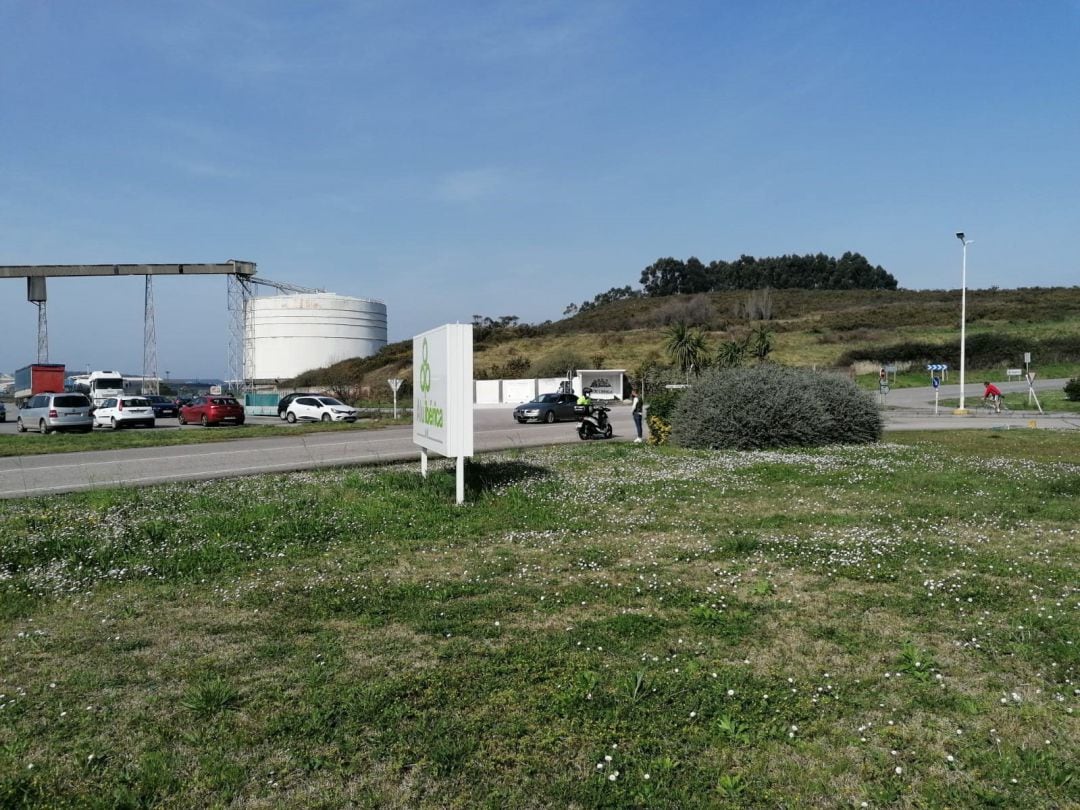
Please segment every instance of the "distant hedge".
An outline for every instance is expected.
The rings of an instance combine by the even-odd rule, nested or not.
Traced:
[[[837,375],[765,364],[748,368],[727,369],[704,375],[681,396],[672,418],[671,442],[686,447],[704,449],[753,449],[875,442],[882,436],[882,418],[873,399],[848,379]]]
[[[970,333],[966,339],[966,363],[972,367],[1015,366],[1020,364],[1025,352],[1031,352],[1040,364],[1080,362],[1080,336],[1069,335],[1039,339],[1024,338],[1004,333]],[[910,341],[889,345],[848,350],[837,363],[844,366],[863,361],[878,363],[885,362],[946,363],[954,367],[959,367],[959,338],[949,342]]]

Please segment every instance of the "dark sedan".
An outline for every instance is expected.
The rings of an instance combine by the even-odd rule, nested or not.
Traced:
[[[551,423],[561,420],[576,420],[575,412],[576,396],[568,393],[550,393],[541,395],[535,400],[518,406],[513,413],[514,418],[520,423],[535,421]]]
[[[171,399],[167,397],[159,395],[148,395],[143,398],[148,400],[154,412],[155,418],[171,417],[174,418],[178,416],[178,408],[175,402]]]

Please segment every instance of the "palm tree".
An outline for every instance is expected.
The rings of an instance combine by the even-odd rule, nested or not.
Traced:
[[[763,325],[753,330],[751,337],[753,345],[753,351],[759,362],[765,362],[772,350],[773,346],[773,337],[772,332]]]
[[[692,370],[697,374],[707,362],[708,356],[704,333],[697,329],[690,329],[685,322],[680,321],[673,324],[669,327],[666,333],[667,340],[665,348],[670,359],[686,376],[689,383],[689,375]]]
[[[749,349],[749,342],[747,337],[741,340],[733,339],[723,343],[719,347],[716,354],[716,362],[719,367],[724,368],[736,368],[742,365]]]

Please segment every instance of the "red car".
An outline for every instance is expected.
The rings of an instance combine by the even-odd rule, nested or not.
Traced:
[[[238,425],[244,424],[245,418],[245,412],[243,406],[231,396],[211,395],[196,397],[190,402],[181,406],[179,410],[178,420],[181,425],[198,422],[204,426],[216,425],[225,422],[233,422]]]

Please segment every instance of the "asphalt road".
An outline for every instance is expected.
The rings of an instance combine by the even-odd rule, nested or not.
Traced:
[[[989,412],[981,408],[983,391],[982,382],[966,383],[964,389],[966,415],[955,415],[952,408],[938,406],[935,414],[935,396],[933,387],[893,389],[884,398],[884,414],[887,430],[1017,429],[1024,428],[1071,430],[1080,429],[1080,414],[1041,414],[1033,403],[1027,408],[1000,414]],[[1035,386],[1036,397],[1041,391],[1050,390],[1061,391],[1067,381],[1063,379],[1036,380]],[[940,401],[959,400],[960,388],[958,384],[942,385],[938,394]],[[1027,383],[994,383],[1005,393],[1027,392]]]
[[[304,430],[302,425],[286,426],[274,417],[252,418],[250,423],[283,424],[282,437],[191,445],[9,457],[0,458],[0,497],[25,497],[119,485],[141,485],[348,465],[419,459],[419,450],[412,442],[412,427],[316,433]],[[476,452],[578,441],[575,422],[518,425],[511,416],[512,406],[475,408],[474,441]],[[617,406],[610,411],[616,440],[631,440],[634,434],[629,407]],[[199,426],[178,428],[168,419],[169,427],[158,427],[154,430],[205,430]],[[48,441],[50,437],[28,434],[30,440]],[[235,430],[228,426],[211,430]]]
[[[302,425],[286,426],[274,417],[254,417],[250,423],[282,424],[282,437],[205,444],[0,458],[0,497],[24,497],[118,485],[140,485],[326,467],[419,459],[418,449],[412,443],[411,428],[393,428],[376,431],[361,430],[320,433],[306,431]],[[894,389],[885,398],[886,430],[932,430],[1010,428],[1080,429],[1080,415],[1041,415],[1035,410],[996,415],[977,410],[983,387],[976,382],[965,387],[970,415],[958,416],[943,407],[935,414],[933,388]],[[578,441],[575,422],[518,425],[511,417],[512,406],[478,406],[475,410],[475,448],[477,452]],[[616,441],[630,441],[634,434],[629,407],[616,405],[611,412]],[[959,386],[954,384],[941,387],[940,399],[958,399]],[[179,427],[170,419],[154,430],[205,430],[198,426]],[[1065,380],[1039,381],[1036,389],[1063,387]],[[1006,391],[1026,391],[1026,384],[1016,383],[1000,385]],[[0,432],[14,432],[13,423],[0,424]],[[224,426],[213,430],[237,430],[238,439],[243,430]],[[31,435],[30,440],[48,441],[50,437]]]

